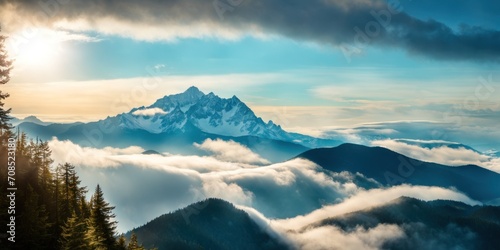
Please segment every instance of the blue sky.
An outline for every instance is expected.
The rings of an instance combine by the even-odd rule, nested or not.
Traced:
[[[448,123],[457,121],[456,116],[462,117],[459,126],[471,125],[494,128],[500,120],[500,24],[496,21],[500,5],[495,1],[393,1],[360,0],[354,1],[258,1],[252,0],[234,1],[232,8],[219,16],[211,1],[145,1],[142,5],[131,1],[97,1],[87,4],[72,2],[63,4],[53,1],[51,5],[42,5],[29,1],[5,1],[0,1],[2,32],[10,36],[9,52],[16,60],[11,83],[1,87],[11,94],[8,104],[16,116],[36,115],[46,120],[67,122],[95,120],[153,102],[164,95],[181,92],[194,84],[206,93],[212,91],[224,97],[236,95],[265,119],[276,120],[290,130],[311,133],[339,127],[351,127],[366,123],[411,120]],[[141,87],[147,81],[157,82],[152,90]],[[370,36],[370,25],[378,24],[379,30]],[[363,38],[355,29],[364,30]],[[391,6],[398,10],[391,13]],[[115,105],[126,101],[127,105]]]

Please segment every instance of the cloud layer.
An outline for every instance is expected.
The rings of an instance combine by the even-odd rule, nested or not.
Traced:
[[[160,215],[186,206],[209,197],[218,197],[247,208],[264,225],[271,224],[271,232],[296,245],[313,248],[315,239],[310,238],[309,231],[298,232],[305,226],[325,218],[381,204],[401,196],[409,196],[425,200],[440,199],[458,200],[471,204],[478,204],[459,192],[442,188],[402,186],[385,189],[378,183],[359,174],[352,174],[347,172],[337,173],[326,171],[311,162],[301,159],[265,166],[249,164],[249,159],[225,157],[221,158],[217,149],[239,152],[245,148],[237,143],[212,140],[203,146],[212,149],[213,155],[208,156],[156,155],[145,155],[142,148],[132,147],[123,149],[111,148],[98,149],[79,146],[71,142],[54,139],[49,142],[56,163],[69,162],[76,165],[83,184],[92,190],[95,185],[100,184],[108,201],[117,207],[115,212],[119,221],[119,231],[125,231],[142,224]],[[351,235],[334,228],[321,228],[318,232],[339,234],[339,239],[363,246],[367,249],[375,248],[387,240],[391,240],[399,234],[397,228],[390,226],[365,230],[360,230]],[[391,237],[378,234],[386,229],[394,233]],[[288,231],[294,231],[301,235],[286,237]],[[317,244],[330,244],[329,241]]]
[[[418,230],[414,230],[415,225],[405,225],[401,226],[395,225],[380,224],[375,227],[367,229],[361,227],[357,227],[353,230],[345,231],[335,226],[315,226],[315,224],[329,218],[384,204],[402,196],[412,197],[427,201],[430,200],[441,199],[461,201],[471,205],[481,204],[458,192],[443,188],[402,185],[386,189],[373,189],[356,193],[338,204],[325,206],[305,215],[283,220],[271,220],[267,218],[254,209],[242,207],[260,226],[282,240],[296,246],[300,249],[344,249],[348,246],[354,249],[380,249],[385,243],[399,239],[412,240],[412,245],[431,246],[440,246],[439,242],[430,242],[418,235]],[[405,229],[416,234],[414,235],[406,235]],[[449,237],[451,234],[444,233],[443,237]],[[419,227],[425,227],[423,224]]]
[[[379,184],[360,175],[354,175],[347,173],[324,173],[319,166],[305,160],[298,159],[282,163],[265,166],[249,164],[247,159],[237,162],[237,158],[232,158],[233,162],[219,160],[218,150],[213,156],[151,155],[140,154],[144,149],[134,147],[123,149],[115,149],[111,148],[99,149],[84,147],[69,142],[53,139],[49,144],[53,152],[53,157],[56,163],[70,162],[76,165],[83,184],[91,189],[97,184],[101,185],[110,202],[117,206],[116,212],[122,232],[139,225],[155,217],[209,197],[218,197],[234,203],[253,207],[270,217],[286,218],[310,212],[325,204],[340,202],[344,198],[367,188],[379,187]],[[234,142],[217,142],[223,145],[232,145],[225,150],[235,150],[240,152],[244,147]],[[151,212],[147,214],[141,213],[145,209]]]
[[[384,140],[376,140],[371,142],[372,145],[385,147],[399,153],[418,160],[433,162],[451,166],[459,166],[472,164],[484,167],[496,172],[500,174],[500,162],[498,158],[485,155],[471,149],[463,147],[454,148],[447,146],[440,146],[429,148],[416,145],[412,145],[401,141],[386,139]]]
[[[339,48],[348,57],[361,51],[368,46],[394,47],[405,49],[408,53],[444,60],[465,60],[498,61],[500,54],[500,31],[465,24],[456,29],[450,27],[438,20],[421,20],[405,12],[404,2],[394,1],[364,0],[350,1],[346,0],[336,1],[315,0],[311,1],[292,0],[256,1],[208,1],[196,0],[178,1],[174,0],[164,1],[151,0],[138,2],[134,1],[103,0],[99,1],[38,1],[24,0],[20,1],[0,0],[2,21],[7,29],[13,31],[26,26],[35,26],[56,27],[76,31],[96,31],[102,34],[118,35],[143,40],[174,40],[180,38],[203,38],[212,37],[226,39],[237,39],[243,36],[268,37],[278,36],[287,37],[295,40],[313,42]]]
[[[253,164],[267,164],[271,163],[267,160],[262,158],[257,154],[251,151],[251,150],[244,146],[231,140],[229,141],[224,141],[220,139],[213,140],[211,139],[207,139],[201,144],[195,143],[195,146],[198,148],[212,153],[215,158],[223,161],[244,163]]]

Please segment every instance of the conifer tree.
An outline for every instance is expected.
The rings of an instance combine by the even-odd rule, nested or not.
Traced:
[[[7,139],[12,135],[11,131],[12,127],[9,122],[11,118],[9,114],[10,114],[11,109],[5,109],[3,100],[9,97],[9,93],[3,93],[0,89],[0,143],[5,146]],[[5,45],[6,36],[0,35],[0,85],[6,84],[10,79],[10,71],[12,68],[12,62],[9,58],[6,50]]]
[[[4,100],[9,97],[9,93],[3,93],[0,89],[0,159],[7,159],[7,151],[8,139],[13,136],[12,129],[10,122],[11,118],[9,114],[10,114],[11,109],[5,109],[4,104]],[[6,84],[9,80],[9,74],[12,67],[12,61],[8,57],[5,47],[5,36],[0,35],[0,84]],[[0,162],[0,176],[2,179],[6,178],[4,171],[6,172],[7,168],[7,161],[3,160],[5,161]],[[3,190],[3,183],[1,183],[0,186]],[[1,33],[1,26],[0,31]]]
[[[4,84],[8,82],[10,79],[10,72],[12,68],[12,60],[10,60],[5,46],[5,41],[7,38],[6,36],[0,35],[0,84]],[[1,32],[1,27],[0,30]]]
[[[87,250],[89,247],[86,240],[86,232],[87,228],[85,223],[82,219],[78,217],[76,213],[73,212],[72,216],[67,220],[65,224],[62,228],[61,238],[60,242],[62,250]]]
[[[121,234],[117,241],[117,250],[127,250],[127,246],[125,236],[122,234]]]
[[[90,219],[87,220],[87,230],[85,235],[85,239],[87,243],[90,250],[109,250],[106,245],[105,240],[105,238],[101,231],[99,230],[95,222],[95,221],[90,218]]]
[[[7,177],[7,161],[8,155],[7,151],[8,145],[8,139],[13,136],[12,129],[10,122],[11,118],[9,114],[10,114],[11,109],[6,109],[4,106],[4,100],[9,97],[9,93],[3,93],[0,89],[0,159],[3,159],[0,163],[0,185],[0,194],[2,197],[0,200],[0,207],[5,208],[9,201],[5,197],[5,189],[6,182],[4,181]],[[12,67],[12,61],[9,60],[5,47],[5,36],[0,35],[0,84],[6,84],[9,80],[9,74]],[[0,223],[5,226],[8,216],[6,208],[5,209],[0,210]],[[1,32],[1,26],[0,29]]]
[[[141,245],[138,242],[137,236],[133,231],[131,237],[131,238],[127,248],[127,250],[145,250],[145,248]]]
[[[38,147],[37,149],[39,153],[41,159],[40,162],[40,171],[39,182],[41,187],[46,189],[50,189],[52,187],[51,182],[52,178],[52,174],[50,168],[53,162],[54,162],[50,157],[52,152],[48,144],[48,142],[45,142],[39,141]],[[47,190],[49,192],[53,190]]]
[[[116,221],[113,220],[115,216],[112,211],[115,207],[110,206],[110,204],[105,201],[102,190],[98,184],[94,194],[92,197],[92,201],[91,212],[89,221],[90,221],[89,225],[95,230],[94,235],[97,237],[102,237],[104,241],[105,246],[109,249],[116,249],[116,241],[115,237],[116,233]]]
[[[0,141],[2,145],[6,145],[7,143],[8,138],[12,136],[12,127],[9,121],[11,120],[10,113],[11,109],[5,109],[4,106],[4,100],[9,97],[9,93],[3,93],[0,89]],[[0,79],[4,76],[0,75]]]
[[[79,178],[76,173],[75,166],[68,163],[66,163],[58,166],[58,172],[60,188],[58,187],[60,194],[58,200],[60,203],[60,221],[66,221],[71,215],[74,211],[78,216],[82,217],[83,213],[82,209],[87,209],[85,203],[83,203],[82,199],[85,195],[87,191],[84,187],[80,187],[81,182]]]
[[[26,199],[24,205],[24,210],[22,214],[22,222],[20,219],[19,229],[18,234],[19,232],[20,237],[19,241],[24,245],[26,249],[49,249],[48,242],[49,238],[48,229],[50,225],[46,211],[44,206],[39,204],[38,195],[32,187],[28,185],[26,195]]]

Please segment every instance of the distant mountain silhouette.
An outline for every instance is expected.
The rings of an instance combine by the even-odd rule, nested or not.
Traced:
[[[211,198],[191,205],[175,212],[163,215],[155,219],[136,229],[132,230],[138,237],[146,247],[156,247],[160,250],[165,249],[177,249],[181,250],[198,249],[215,249],[219,250],[230,249],[246,249],[251,250],[264,249],[290,249],[286,245],[271,237],[266,233],[243,211],[236,208],[230,203],[223,200]],[[130,238],[131,231],[127,234]]]
[[[488,206],[470,206],[461,202],[440,200],[426,202],[414,198],[402,197],[383,205],[331,218],[313,224],[308,227],[316,227],[328,225],[335,225],[346,231],[350,231],[357,227],[372,228],[381,224],[399,225],[405,233],[405,238],[387,242],[381,249],[476,249],[480,250],[497,249],[500,244],[500,207]]]
[[[469,196],[474,199],[485,202],[500,198],[500,174],[478,166],[472,165],[453,167],[440,164],[425,162],[416,160],[382,147],[370,147],[353,144],[343,144],[337,147],[331,148],[312,149],[296,157],[307,159],[321,166],[325,169],[336,172],[347,171],[354,173],[358,172],[369,178],[372,178],[386,186],[390,186],[403,183],[418,185],[448,187],[455,187]]]
[[[429,141],[421,140],[401,139],[394,139],[394,141],[405,143],[405,144],[418,146],[422,148],[432,149],[435,148],[445,147],[455,149],[461,149],[461,148],[476,152],[477,153],[482,153],[477,150],[467,145],[461,144],[462,143],[443,141]]]
[[[142,154],[147,155],[164,155],[154,150],[147,150],[143,152],[142,153]]]
[[[44,126],[52,124],[51,122],[45,122],[41,120],[35,116],[28,116],[22,119],[21,119],[14,117],[10,120],[10,123],[14,126],[16,126],[24,122],[29,122]]]

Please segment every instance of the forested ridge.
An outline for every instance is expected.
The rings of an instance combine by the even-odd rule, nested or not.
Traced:
[[[10,95],[0,90],[0,222],[2,229],[0,233],[0,249],[69,249],[73,250],[86,249],[109,249],[113,250],[130,249],[144,249],[137,241],[135,234],[128,243],[123,235],[118,237],[116,230],[117,221],[114,220],[113,207],[104,198],[103,190],[97,185],[90,199],[85,199],[89,188],[82,186],[74,165],[69,163],[55,164],[51,157],[51,151],[47,142],[33,138],[29,138],[21,131],[15,131],[9,122],[11,110],[4,107],[4,102]],[[0,85],[6,84],[10,79],[9,75],[12,68],[12,62],[8,57],[4,45],[6,37],[0,35]]]

